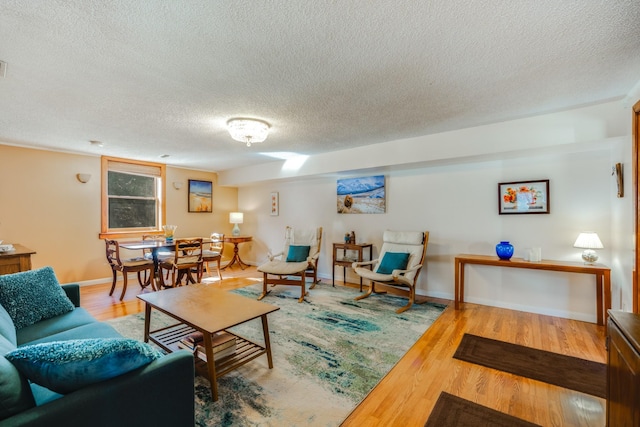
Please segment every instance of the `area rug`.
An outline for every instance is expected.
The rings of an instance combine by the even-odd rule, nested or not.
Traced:
[[[528,347],[468,334],[465,334],[453,357],[462,360],[562,387],[578,391],[606,399],[606,368],[605,364]]]
[[[442,392],[439,397],[424,427],[540,427],[540,426],[510,415],[492,409],[444,392]]]
[[[406,299],[385,295],[376,295],[360,301],[353,301],[360,292],[354,289],[318,284],[309,294],[303,303],[296,302],[300,291],[298,287],[276,286],[263,301],[281,308],[268,316],[274,368],[268,369],[266,356],[262,356],[219,379],[219,400],[212,403],[209,381],[197,375],[195,393],[197,426],[337,426],[409,349],[441,313],[446,306],[428,303],[414,306],[403,314],[396,314],[394,310],[406,304]],[[144,315],[140,313],[108,321],[124,336],[142,340]],[[263,341],[260,319],[235,327],[233,332],[260,343]],[[260,293],[262,285],[258,284],[232,291],[255,300]],[[152,329],[167,324],[170,320],[155,311],[152,316]]]

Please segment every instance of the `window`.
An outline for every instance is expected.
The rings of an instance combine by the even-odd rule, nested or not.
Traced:
[[[161,164],[128,160],[108,157],[102,157],[102,215],[101,238],[153,231],[160,231],[165,215],[165,165]]]

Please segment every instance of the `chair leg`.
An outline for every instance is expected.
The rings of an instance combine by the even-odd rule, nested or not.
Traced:
[[[372,295],[375,291],[375,282],[372,281],[369,286],[369,288],[367,292],[366,293],[355,298],[354,300],[360,300],[368,297]]]
[[[261,300],[270,292],[267,289],[267,279],[268,275],[265,271],[263,274],[263,291],[261,295],[256,299]]]
[[[317,283],[319,283],[319,281],[317,279],[317,273],[315,269],[313,269],[312,282],[310,289],[314,289]],[[303,276],[304,274],[306,272],[303,272]]]
[[[412,306],[415,301],[415,289],[410,287],[409,292],[409,299],[408,304],[396,310],[396,313],[400,314],[407,310]]]
[[[300,303],[302,303],[306,294],[306,282],[305,273],[306,272],[302,271],[301,276],[301,296],[298,301]]]
[[[221,261],[220,256],[217,260],[217,268],[219,280],[222,281],[221,268]]]
[[[122,301],[126,292],[127,287],[128,283],[128,275],[126,271],[123,271],[123,289],[120,297],[120,301]]]
[[[113,278],[112,284],[109,294],[110,297],[112,295],[115,289],[117,280],[117,271],[112,269],[112,272]]]

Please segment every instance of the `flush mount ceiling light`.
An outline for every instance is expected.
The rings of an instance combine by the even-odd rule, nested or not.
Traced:
[[[268,123],[261,120],[242,118],[235,118],[229,120],[227,123],[228,130],[232,138],[237,141],[246,143],[248,147],[253,143],[260,143],[267,139],[270,127]]]

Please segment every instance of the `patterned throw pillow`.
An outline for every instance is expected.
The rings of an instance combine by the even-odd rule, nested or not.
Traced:
[[[44,268],[0,276],[0,303],[5,309],[13,321],[16,330],[36,323],[74,310],[74,306],[60,285],[51,267]]]
[[[375,273],[384,274],[392,274],[393,270],[402,270],[406,269],[408,262],[409,257],[409,253],[386,252],[384,255],[382,260]]]
[[[288,253],[286,260],[286,262],[301,262],[306,261],[309,255],[310,250],[310,246],[302,246],[290,245]]]
[[[24,346],[7,353],[5,357],[26,377],[33,382],[61,394],[69,393],[91,384],[118,376],[143,366],[161,357],[162,353],[146,343],[132,339],[118,338],[103,338],[99,339],[83,339],[51,342]]]

